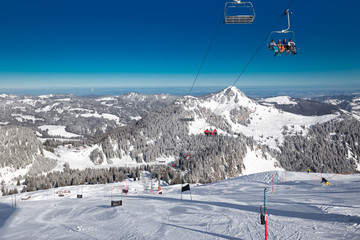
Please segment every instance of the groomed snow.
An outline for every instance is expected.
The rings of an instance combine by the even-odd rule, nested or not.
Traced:
[[[16,195],[16,209],[12,208],[13,196],[0,196],[0,239],[79,239],[187,239],[264,239],[264,226],[260,224],[259,208],[264,202],[263,198],[264,188],[268,190],[268,239],[315,240],[341,239],[354,240],[359,239],[360,227],[359,175],[343,175],[283,172],[265,172],[205,185],[191,185],[191,197],[189,191],[183,193],[180,201],[180,185],[162,186],[163,195],[150,194],[150,190],[146,190],[145,183],[150,180],[143,178],[139,181],[132,181],[103,185],[91,185],[64,187]],[[123,205],[118,207],[110,207],[111,195],[114,200],[123,200]],[[331,187],[320,183],[322,177],[326,178],[332,183]],[[120,190],[126,186],[129,190],[128,195],[121,196]],[[82,199],[75,198],[78,193],[83,195]],[[274,192],[272,192],[272,181],[274,175]],[[59,196],[62,190],[64,197]]]

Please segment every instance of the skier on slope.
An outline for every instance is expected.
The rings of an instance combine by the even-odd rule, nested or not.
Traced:
[[[321,183],[325,183],[327,185],[332,185],[324,178],[323,177]]]

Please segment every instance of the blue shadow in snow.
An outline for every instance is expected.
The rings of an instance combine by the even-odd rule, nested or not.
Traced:
[[[300,212],[284,210],[272,208],[267,208],[269,213],[275,216],[290,218],[296,218],[328,222],[336,222],[351,223],[355,223],[360,224],[360,217],[356,216],[350,216],[338,214],[330,213],[325,213],[321,212],[317,213],[311,212]],[[128,198],[139,198],[156,200],[160,201],[175,202],[191,203],[211,205],[218,207],[230,208],[233,209],[251,212],[259,214],[259,206],[245,205],[236,204],[223,202],[215,202],[207,201],[209,202],[194,200],[183,200],[171,198],[163,197],[141,196],[132,196]],[[292,205],[291,201],[287,204]]]
[[[0,231],[1,231],[3,227],[4,227],[6,223],[14,213],[16,209],[15,209],[8,205],[0,203]]]
[[[211,233],[209,232],[196,229],[194,229],[186,227],[175,225],[167,223],[162,223],[165,225],[167,225],[173,227],[180,228],[186,230],[197,232],[204,234],[210,235],[214,237],[226,239],[233,240],[241,240],[241,239],[233,237],[220,234],[215,233]]]

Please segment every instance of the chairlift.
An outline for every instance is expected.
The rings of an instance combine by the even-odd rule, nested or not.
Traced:
[[[227,2],[226,1],[224,12],[224,23],[227,24],[252,24],[255,18],[255,13],[253,5],[251,2],[241,2],[241,0],[235,0]]]
[[[205,135],[208,136],[216,136],[218,133],[216,128],[213,129],[211,125],[206,125],[204,132]]]
[[[271,41],[275,39],[291,39],[294,43],[295,41],[295,35],[294,31],[291,31],[289,30],[291,25],[290,24],[290,14],[292,14],[293,13],[288,10],[290,9],[286,9],[283,14],[283,15],[287,17],[288,27],[285,29],[278,31],[272,31],[269,35],[267,45],[269,50],[274,50],[272,49],[271,48]],[[283,37],[286,36],[288,37]]]

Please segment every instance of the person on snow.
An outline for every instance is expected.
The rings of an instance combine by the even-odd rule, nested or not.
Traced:
[[[323,177],[321,183],[325,183],[327,185],[332,185],[324,178]]]

